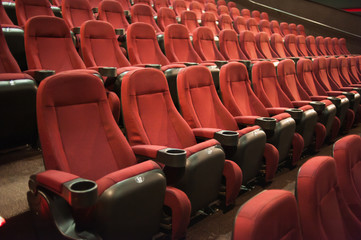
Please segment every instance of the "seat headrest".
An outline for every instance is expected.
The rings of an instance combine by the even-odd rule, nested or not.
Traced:
[[[255,41],[261,42],[265,42],[269,43],[269,38],[267,33],[263,32],[259,32],[258,34],[257,32],[255,39],[257,40]]]
[[[156,39],[156,36],[154,28],[149,24],[147,23],[138,22],[131,24],[128,28],[127,33],[127,37],[130,37],[136,39]]]
[[[246,21],[245,21],[244,17],[240,16],[238,16],[234,19],[234,23],[238,25],[238,24],[245,25],[246,25]]]
[[[70,0],[64,1],[62,3],[64,7],[67,7],[73,9],[82,9],[86,10],[91,9],[91,7],[88,0]]]
[[[301,59],[297,62],[297,66],[300,66],[300,70],[304,72],[312,72],[312,61],[308,59]]]
[[[50,2],[47,0],[27,0],[25,1],[21,1],[23,4],[24,5],[41,6],[48,6],[50,9],[51,5]]]
[[[181,14],[181,19],[193,20],[197,21],[197,17],[195,12],[190,10],[189,11],[187,10],[188,11],[183,11]]]
[[[242,31],[239,36],[240,42],[255,42],[255,38],[254,34],[250,31],[246,30],[248,31]]]
[[[113,27],[110,23],[104,21],[96,20],[89,20],[82,24],[81,30],[86,38],[101,39],[109,39],[116,38],[115,31]]]
[[[231,17],[227,14],[221,14],[219,20],[220,22],[225,23],[232,23],[232,21]]]
[[[180,74],[184,75],[182,76],[187,76],[187,77],[183,79],[186,79],[187,86],[185,87],[189,87],[189,89],[197,88],[201,88],[201,87],[214,85],[213,82],[212,76],[210,71],[207,67],[198,65],[199,66],[192,66],[185,69],[182,69]]]
[[[62,18],[47,16],[37,16],[30,18],[27,22],[25,26],[25,35],[31,37],[44,37],[65,38],[70,38],[71,36],[70,31],[64,20]]]
[[[267,61],[263,61],[255,64],[254,67],[258,66],[257,67],[258,71],[260,77],[263,78],[275,77],[276,79],[276,72],[275,67],[272,62]]]
[[[220,42],[227,41],[234,41],[238,42],[238,39],[237,34],[234,30],[228,29],[224,29],[226,30],[222,30],[219,34],[219,36]]]
[[[100,7],[103,11],[117,13],[123,13],[124,11],[120,3],[116,1],[112,0],[104,0],[100,2]]]
[[[216,15],[215,17],[214,13],[210,12],[207,12],[203,13],[201,18],[202,22],[208,21],[211,22],[215,22],[216,20]]]
[[[214,36],[212,30],[207,27],[200,27],[196,28],[193,32],[193,35],[197,35],[197,37],[201,40],[210,40],[214,41]]]
[[[132,16],[136,15],[145,16],[153,16],[152,10],[150,6],[143,3],[137,3],[131,7],[131,14]]]
[[[285,44],[296,44],[296,36],[293,34],[287,34],[284,38]]]
[[[224,79],[226,79],[227,82],[245,82],[249,81],[249,79],[247,69],[245,65],[241,63],[235,62],[230,62],[222,67],[221,71],[221,75],[223,78],[223,74],[227,74]]]
[[[279,74],[288,75],[292,75],[296,73],[295,66],[295,64],[293,60],[287,59],[281,61],[278,66],[278,72]]]
[[[167,26],[165,32],[165,36],[166,34],[168,38],[173,39],[189,39],[189,34],[187,29],[184,25],[180,24],[171,24]]]

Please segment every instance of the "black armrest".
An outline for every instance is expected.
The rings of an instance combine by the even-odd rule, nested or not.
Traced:
[[[355,94],[354,93],[346,92],[342,92],[342,95],[345,95],[350,101],[353,100],[354,100]]]
[[[331,101],[337,108],[341,105],[341,99],[336,97],[327,97],[327,99]]]
[[[321,112],[325,110],[326,106],[327,105],[323,102],[317,101],[313,101],[309,102],[309,106],[310,104],[314,109],[317,112]]]
[[[215,139],[223,146],[237,146],[238,144],[239,133],[234,131],[224,130],[220,130],[222,131],[215,132],[214,135],[214,139]]]
[[[170,167],[185,167],[186,163],[186,151],[182,149],[170,148],[166,148],[164,149],[158,150],[156,157],[154,160],[154,161],[162,163]]]
[[[51,76],[55,74],[55,71],[53,70],[37,70],[39,71],[35,71],[34,77],[35,79],[38,83],[40,82],[47,77]]]
[[[227,61],[218,60],[214,62],[217,66],[219,69],[224,65],[228,63],[228,61]]]
[[[198,65],[198,63],[192,62],[183,62],[185,63],[181,63],[187,66],[193,66]]]
[[[115,29],[115,34],[121,36],[125,34],[125,29],[123,28],[117,29],[119,28]]]
[[[71,29],[74,34],[80,34],[80,27],[75,27]]]
[[[276,128],[276,124],[277,120],[275,118],[269,117],[260,117],[255,120],[255,124],[261,127],[262,129],[267,130],[274,130]]]
[[[101,75],[101,76],[110,77],[116,77],[117,75],[117,68],[113,67],[100,67],[99,66],[98,71]]]
[[[251,65],[251,61],[249,60],[238,60],[238,62],[243,63],[247,68],[248,69],[249,69]]]
[[[153,68],[161,70],[159,69],[161,69],[161,65],[159,64],[147,64],[146,63],[145,68]]]
[[[67,182],[63,184],[63,195],[68,196],[67,200],[68,199],[71,199],[71,205],[76,208],[84,208],[89,207],[95,204],[97,200],[98,195],[97,190],[97,185],[94,181],[88,180],[86,179],[78,178],[71,181]]]
[[[92,12],[95,14],[96,13],[98,13],[98,8],[96,7],[94,8],[92,8]]]
[[[357,87],[353,87],[354,88],[351,90],[357,91],[360,95],[361,93],[361,88]]]
[[[289,113],[293,119],[297,121],[300,120],[301,120],[303,114],[303,110],[294,108],[289,108],[291,109],[286,109],[285,112]]]
[[[128,10],[124,10],[124,14],[127,18],[130,14],[130,11]]]

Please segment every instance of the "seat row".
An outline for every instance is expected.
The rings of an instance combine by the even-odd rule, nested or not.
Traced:
[[[359,193],[361,187],[358,181],[357,172],[361,159],[360,151],[361,139],[359,135],[349,135],[336,142],[333,149],[333,157],[321,156],[312,158],[302,165],[298,173],[295,190],[295,196],[290,192],[282,190],[270,190],[262,192],[244,204],[240,209],[236,217],[233,234],[233,239],[242,239],[247,240],[268,238],[277,239],[359,239],[361,235],[361,217],[360,213],[361,201]]]

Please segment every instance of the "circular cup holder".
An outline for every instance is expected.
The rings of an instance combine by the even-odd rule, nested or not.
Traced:
[[[314,109],[316,112],[322,112],[325,108],[326,107],[325,103],[317,101],[313,101],[309,103]]]
[[[233,131],[222,131],[222,134],[228,136],[238,136],[239,134],[237,132]]]
[[[185,150],[181,149],[171,148],[167,148],[159,150],[158,149],[157,155],[155,161],[162,163],[169,167],[177,167],[177,168],[181,167],[185,167],[186,163],[186,158],[187,158],[186,154],[187,154]]]
[[[303,113],[304,112],[300,109],[293,108],[289,109],[286,109],[285,112],[289,113],[293,119],[297,120],[301,120]]]
[[[78,192],[76,193],[82,192],[86,192],[91,191],[95,188],[97,187],[96,183],[92,181],[79,181],[74,183],[70,186],[70,190],[73,192]]]
[[[238,141],[239,133],[234,131],[224,130],[220,130],[222,131],[219,131],[214,134],[214,138],[222,144],[220,145],[229,146],[236,146],[238,145]]]
[[[186,154],[186,151],[181,149],[176,149],[168,148],[167,150],[166,148],[166,153],[170,155],[181,155]]]
[[[263,130],[274,130],[276,126],[276,122],[277,122],[275,118],[269,117],[260,117],[262,118],[257,118],[255,122],[255,124],[260,126]]]

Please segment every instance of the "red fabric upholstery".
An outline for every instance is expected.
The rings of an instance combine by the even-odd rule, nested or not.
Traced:
[[[102,0],[89,0],[89,5],[90,3],[91,8],[97,8],[100,3]]]
[[[253,18],[249,18],[246,23],[247,25],[248,30],[254,33],[254,35],[255,35],[260,32],[259,30],[257,21]]]
[[[177,17],[181,17],[181,14],[182,12],[187,10],[187,7],[185,1],[181,0],[174,0],[172,4],[173,9],[176,14]]]
[[[306,239],[348,239],[345,227],[346,221],[345,223],[342,217],[342,209],[340,207],[343,201],[336,175],[336,168],[334,159],[330,157],[322,156],[318,157],[315,157],[309,160],[300,168],[297,179],[297,193],[303,237]],[[352,223],[348,221],[347,225]]]
[[[154,8],[157,13],[158,18],[159,20],[159,10],[164,7],[164,8],[168,8],[169,10],[169,2],[166,0],[155,0],[154,3]],[[159,27],[159,24],[158,25]]]
[[[27,20],[31,18],[32,17],[42,15],[50,16],[54,16],[54,14],[52,10],[51,9],[51,5],[49,1],[47,0],[17,0],[15,5],[16,11],[16,15],[18,24],[20,27],[24,27]]]
[[[259,23],[259,28],[261,32],[265,32],[268,36],[270,38],[272,34],[270,27],[270,24],[268,20],[261,20]]]
[[[181,24],[185,25],[188,30],[189,33],[192,33],[199,25],[197,20],[197,16],[195,12],[193,11],[183,11],[181,14]]]
[[[241,16],[239,16],[235,18],[233,22],[233,27],[235,31],[239,34],[243,31],[247,30],[246,22],[244,18]]]
[[[177,23],[176,16],[173,10],[165,7],[163,7],[158,10],[157,21],[157,23],[159,27],[162,31],[165,31],[165,29],[168,25]]]
[[[172,24],[167,26],[165,30],[164,37],[165,52],[168,59],[172,62],[190,62],[201,63],[202,59],[198,55],[194,49],[190,40],[188,31],[187,31],[186,27],[180,24]]]
[[[220,51],[226,60],[235,60],[244,59],[244,60],[248,59],[245,55],[240,48],[238,41],[237,33],[233,30],[228,30],[222,30],[219,35],[219,45]]]
[[[81,28],[81,48],[83,56],[84,61],[87,67],[105,66],[106,67],[114,67],[118,68],[130,66],[130,64],[120,49],[114,29],[110,23],[102,21],[92,20],[94,21],[88,21],[83,24]]]
[[[225,5],[226,7],[227,4],[225,0],[217,0],[217,6]]]
[[[334,55],[339,55],[343,54],[341,52],[341,50],[339,46],[338,38],[332,38],[331,41],[333,52],[336,54]]]
[[[209,28],[205,27],[199,27],[193,31],[193,42],[194,48],[202,60],[225,60],[221,53],[218,50],[216,46],[214,41],[214,37],[212,32]]]
[[[140,3],[132,6],[131,9],[132,23],[136,23],[140,22],[149,24],[153,27],[157,34],[163,32],[160,30],[153,17],[153,9],[149,6],[145,4],[141,3]]]
[[[350,55],[350,53],[348,49],[347,50],[346,39],[344,38],[339,38],[338,42],[339,44],[340,49],[342,54]]]
[[[221,30],[229,29],[233,30],[232,18],[229,15],[225,14],[221,14],[219,18],[219,23],[218,25]]]
[[[348,65],[348,69],[351,80],[354,83],[360,83],[361,81],[361,79],[358,73],[357,64],[357,57],[349,57],[348,59],[347,57]]]
[[[300,35],[298,36],[296,36],[296,41],[297,51],[300,57],[301,56],[310,56],[309,52],[308,52],[306,44],[306,40],[304,36]]]
[[[289,34],[291,34],[289,27],[289,24],[286,22],[281,22],[279,25],[281,33],[282,36],[284,37]]]
[[[217,11],[219,16],[223,14],[230,16],[229,15],[229,10],[227,6],[225,6],[221,5],[220,7],[219,5]]]
[[[218,12],[217,5],[216,5],[212,3],[208,3],[206,4],[205,5],[205,12],[212,13],[213,13],[216,18],[218,19]]]
[[[215,15],[211,12],[206,12],[202,14],[202,17],[201,22],[202,20],[202,25],[209,28],[212,32],[214,36],[218,36],[220,30],[219,29],[216,23],[216,15]]]
[[[233,235],[233,240],[240,239],[246,240],[267,239],[299,240],[302,239],[300,226],[298,209],[295,197],[289,191],[281,190],[266,190],[247,201],[240,209],[236,217],[234,226]]]
[[[239,34],[239,41],[240,47],[243,52],[249,60],[254,60],[259,58],[259,57],[263,58],[263,56],[261,56],[257,48],[256,43],[255,37],[253,33],[249,31],[244,31]]]
[[[280,27],[278,21],[274,20],[273,19],[270,23],[270,26],[272,33],[276,33],[281,35],[282,36],[283,36],[281,32]]]
[[[359,82],[358,83],[358,79],[353,81],[352,76],[349,71],[349,58],[342,57],[338,57],[340,58],[337,58],[338,64],[339,75],[341,79],[342,84],[344,87],[353,86],[357,86],[357,87],[361,86]],[[356,83],[353,82],[356,81]]]
[[[259,32],[259,33],[255,35],[256,45],[257,43],[257,48],[263,56],[267,59],[271,59],[276,56],[277,56],[276,53],[274,53],[270,46],[269,37],[266,32]]]
[[[286,50],[286,56],[288,52],[288,56],[290,57],[299,57],[299,55],[297,51],[297,43],[296,36],[292,34],[288,34],[284,36],[284,45]]]
[[[317,51],[316,41],[314,37],[315,36],[310,35],[305,38],[307,49],[308,52],[310,56],[319,56],[318,52]]]
[[[36,181],[40,182],[40,183],[45,185],[50,189],[55,192],[61,195],[63,184],[67,182],[75,179],[79,177],[78,176],[70,173],[57,170],[46,170],[48,171],[41,172],[36,175]]]
[[[249,9],[244,8],[244,9],[241,10],[241,15],[246,19],[244,20],[249,20],[247,19],[251,18],[251,14]]]
[[[75,27],[79,27],[85,22],[89,20],[95,20],[92,10],[92,8],[87,0],[63,0],[62,3],[62,16],[70,30],[71,29]]]
[[[263,12],[262,12],[260,16],[262,20],[266,20],[269,21],[270,20],[268,14],[269,13]]]
[[[297,25],[294,23],[290,23],[289,25],[289,29],[290,33],[296,35],[296,36],[299,35],[297,29]]]
[[[258,24],[260,23],[261,19],[261,15],[259,11],[257,10],[253,10],[251,14],[252,16],[252,18],[254,18]]]
[[[112,0],[103,0],[99,5],[98,19],[100,20],[109,22],[115,29],[123,29],[127,30],[129,24],[124,14],[124,11],[120,3],[116,1]]]
[[[316,39],[316,43],[317,49],[319,56],[326,56],[330,54],[328,53],[327,53],[324,41],[324,38],[321,36],[317,36]]]
[[[202,6],[199,2],[195,1],[192,1],[190,4],[189,9],[190,7],[190,10],[194,12],[196,16],[197,17],[195,18],[200,20],[201,19],[203,7]]]
[[[227,4],[227,5],[229,9],[233,8],[237,8],[237,6],[235,2],[233,1],[229,1]]]
[[[2,4],[0,4],[0,25],[3,27],[11,27],[18,28],[18,26],[14,25],[14,24],[8,16]]]
[[[286,55],[286,54],[283,42],[283,39],[281,35],[277,33],[273,33],[271,36],[270,43],[271,43],[271,47],[273,50],[277,55],[277,57],[284,58],[288,57]]]
[[[336,55],[336,54],[333,49],[332,43],[332,39],[329,37],[325,37],[324,39],[324,43],[326,51],[328,54],[329,55]]]
[[[339,90],[342,86],[346,87],[346,83],[343,80],[343,78],[341,78],[338,66],[338,61],[335,57],[331,57],[326,59],[327,69],[328,78],[330,79],[332,90],[336,90],[335,91]]]
[[[237,197],[242,184],[242,171],[239,167],[234,161],[226,160],[225,159],[225,163],[223,171],[223,176],[225,176],[226,180],[226,205],[229,205],[233,203]]]
[[[233,21],[236,17],[241,16],[240,11],[239,12],[238,8],[234,7],[232,8],[230,8],[230,16],[232,17]]]
[[[313,64],[312,62],[313,71],[318,81],[326,91],[331,91],[335,88],[337,88],[335,83],[328,78],[327,71],[327,64],[326,59],[327,58],[321,57],[314,59]]]
[[[305,29],[303,25],[302,24],[298,24],[297,26],[297,30],[299,35],[303,35],[305,38],[307,36],[305,32]]]

